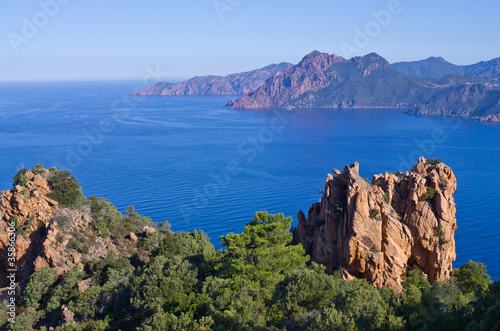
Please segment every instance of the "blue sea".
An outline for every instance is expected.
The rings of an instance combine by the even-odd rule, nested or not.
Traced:
[[[207,233],[216,247],[222,247],[219,237],[230,232],[241,232],[256,211],[282,212],[296,221],[297,212],[302,209],[306,214],[310,205],[320,199],[327,173],[356,161],[360,163],[361,176],[371,178],[373,174],[399,170],[407,171],[422,154],[427,158],[440,158],[454,170],[458,183],[456,195],[458,229],[455,235],[457,251],[456,268],[471,259],[485,263],[493,279],[500,279],[500,202],[500,126],[449,119],[410,116],[401,111],[380,109],[345,111],[319,109],[258,111],[224,109],[229,96],[156,97],[131,97],[126,94],[139,86],[134,82],[52,82],[48,83],[0,83],[0,190],[11,189],[12,177],[20,167],[30,168],[39,163],[71,170],[83,188],[85,196],[96,195],[106,197],[122,211],[132,204],[140,214],[150,217],[157,222],[168,220],[175,232],[201,229]]]

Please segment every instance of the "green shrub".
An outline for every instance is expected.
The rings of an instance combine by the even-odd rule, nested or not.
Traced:
[[[383,194],[384,201],[389,204],[390,202],[390,194],[387,192]]]
[[[85,199],[82,193],[82,190],[77,181],[71,174],[70,170],[63,170],[51,169],[50,174],[48,177],[48,184],[51,190],[48,196],[52,199],[56,200],[61,206],[66,207],[79,207],[85,200]]]
[[[29,282],[23,292],[23,304],[27,306],[32,306],[38,304],[41,300],[43,296],[47,293],[58,278],[56,270],[48,267],[42,267],[39,271],[31,275]]]
[[[429,187],[428,189],[427,187],[427,193],[426,191],[425,198],[426,200],[430,200],[434,199],[435,196],[437,192],[435,189]]]
[[[17,185],[21,186],[25,186],[27,184],[28,180],[28,179],[25,175],[27,171],[25,168],[23,168],[12,178],[13,182],[13,187],[16,187]]]
[[[25,221],[24,225],[24,229],[28,229],[29,228],[33,225],[34,219],[34,215],[31,215],[29,219]]]
[[[333,307],[326,308],[320,313],[310,321],[305,330],[307,331],[326,330],[352,331],[357,330],[355,322],[351,319],[345,316],[342,311],[338,311]]]
[[[104,237],[102,238],[109,236],[110,233],[109,230],[104,222],[99,222],[94,225],[94,229],[95,229],[99,237]]]
[[[21,234],[21,235],[24,234],[24,230],[21,225],[21,223],[20,223],[17,215],[13,215],[11,219],[11,222],[13,222],[16,233]]]
[[[33,307],[29,307],[29,308],[20,313],[15,319],[15,323],[8,323],[6,330],[9,331],[18,331],[33,330],[33,328],[37,323],[44,316],[44,312],[40,310],[36,311]]]
[[[447,241],[444,237],[444,233],[441,223],[437,228],[436,233],[439,238],[439,246],[441,249],[441,246],[447,243],[448,243],[448,239]]]
[[[31,170],[33,174],[38,175],[45,175],[46,171],[43,165],[44,164],[38,164]]]
[[[438,236],[441,237],[442,237],[444,232],[443,231],[442,225],[438,225],[437,229],[436,231]]]
[[[426,164],[435,165],[442,163],[442,159],[437,158],[435,159],[428,159],[426,160]]]
[[[370,212],[369,217],[373,219],[377,219],[378,216],[380,212],[379,209],[374,208],[370,210]]]
[[[439,237],[439,245],[441,246],[449,242],[449,241],[441,237],[440,239]]]
[[[414,269],[416,270],[408,270],[407,274],[402,283],[403,287],[408,288],[406,287],[414,286],[420,289],[427,289],[431,286],[430,285],[426,278],[424,277],[419,269]]]
[[[342,213],[344,212],[344,209],[340,204],[336,203],[334,207],[335,212]]]
[[[491,282],[491,277],[487,273],[486,267],[483,263],[475,262],[470,260],[470,261],[461,266],[459,269],[454,269],[453,273],[462,289],[463,293],[470,293],[474,292],[479,293],[487,290],[488,286]]]
[[[253,221],[246,225],[243,234],[237,234],[231,233],[220,238],[225,248],[228,256],[227,265],[227,270],[231,273],[234,278],[246,279],[252,283],[264,288],[273,287],[284,278],[284,274],[292,270],[304,268],[306,263],[309,259],[301,245],[288,245],[293,241],[293,236],[289,229],[292,221],[291,217],[285,218],[283,214],[269,214],[265,211],[255,213]]]
[[[99,312],[104,309],[105,304],[101,298],[105,292],[101,286],[96,286],[88,289],[78,296],[75,302],[71,301],[68,305],[68,308],[77,315],[80,319],[85,320],[93,319]]]

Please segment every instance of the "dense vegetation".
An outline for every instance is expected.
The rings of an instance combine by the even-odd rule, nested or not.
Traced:
[[[174,233],[166,222],[156,225],[156,231],[138,235],[138,242],[131,254],[118,255],[112,251],[103,259],[86,261],[83,270],[76,267],[59,277],[53,268],[44,267],[32,275],[22,291],[22,301],[18,302],[16,324],[8,323],[5,313],[0,316],[0,328],[10,330],[48,329],[53,326],[57,330],[307,330],[500,330],[500,282],[491,282],[483,264],[470,261],[454,272],[453,278],[445,282],[437,282],[431,285],[417,270],[409,270],[400,295],[388,288],[377,289],[362,279],[347,281],[337,275],[326,275],[324,267],[309,261],[301,245],[291,245],[292,237],[290,227],[292,219],[281,214],[272,215],[265,212],[257,212],[241,234],[231,233],[221,238],[225,250],[216,250],[202,231]],[[70,199],[64,203],[89,209],[93,222],[91,232],[82,234],[78,244],[85,245],[86,238],[105,237],[124,242],[130,232],[140,233],[143,226],[153,224],[148,218],[138,215],[132,206],[122,215],[108,200],[94,197],[85,200],[69,173],[52,171],[52,186],[56,192],[69,192]],[[60,325],[61,313],[66,309],[74,314],[74,322]],[[89,285],[82,293],[78,286],[83,280]],[[59,226],[64,228],[64,220],[59,220]],[[21,181],[24,173],[13,180]]]
[[[292,238],[289,230],[291,218],[259,211],[241,234],[229,234],[222,238],[225,251],[214,249],[207,236],[200,231],[175,233],[163,225],[145,238],[142,243],[149,251],[149,261],[143,261],[134,254],[129,258],[121,257],[112,252],[104,259],[87,262],[84,271],[75,268],[62,277],[49,268],[44,268],[33,274],[23,292],[22,306],[18,307],[16,323],[7,325],[9,330],[26,330],[32,327],[41,329],[56,325],[56,330],[354,330],[397,330],[414,329],[437,330],[492,330],[500,328],[500,283],[490,281],[483,265],[471,261],[455,271],[455,276],[447,282],[430,284],[416,271],[410,271],[404,283],[404,291],[398,295],[388,288],[376,289],[364,280],[344,281],[337,275],[325,275],[323,267],[308,261],[301,246],[288,245]],[[75,313],[75,323],[57,326],[63,304]],[[77,283],[90,278],[92,286],[80,294]]]

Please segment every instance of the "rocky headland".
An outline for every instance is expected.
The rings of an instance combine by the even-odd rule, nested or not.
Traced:
[[[451,277],[452,263],[456,258],[454,235],[457,226],[455,216],[456,210],[453,195],[457,186],[456,179],[451,168],[437,160],[426,160],[422,157],[409,172],[387,173],[374,176],[370,183],[359,175],[359,163],[344,167],[343,171],[333,169],[334,175],[329,174],[326,180],[323,198],[311,206],[306,217],[301,210],[298,214],[298,227],[294,230],[295,240],[302,245],[313,261],[325,265],[329,274],[341,269],[345,279],[364,278],[377,287],[389,286],[399,293],[402,289],[402,281],[408,270],[416,269],[422,272],[429,282],[443,281]]]
[[[246,72],[232,74],[225,76],[198,76],[186,81],[177,83],[159,82],[151,86],[147,86],[135,91],[131,92],[130,95],[152,95],[171,96],[194,95],[220,95],[241,94],[253,91],[265,83],[267,79],[281,72],[293,64],[288,63],[282,63],[278,64],[274,64],[258,69]]]
[[[229,101],[226,107],[238,109],[290,108],[335,108],[339,109],[360,108],[398,108],[407,110],[410,114],[440,116],[456,116],[488,122],[498,122],[500,113],[499,102],[500,83],[497,79],[481,76],[471,76],[449,75],[440,79],[424,77],[416,77],[396,71],[384,58],[374,53],[349,59],[314,51],[303,58],[299,63],[268,79],[265,84],[252,92],[246,93],[238,99]]]

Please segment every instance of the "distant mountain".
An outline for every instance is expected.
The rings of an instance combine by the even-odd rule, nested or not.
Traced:
[[[239,99],[228,101],[227,108],[281,108],[288,107],[311,108],[406,108],[411,113],[421,115],[442,115],[470,117],[485,121],[500,121],[498,106],[500,85],[498,80],[486,77],[450,75],[440,79],[414,76],[398,72],[382,57],[375,53],[347,60],[336,55],[331,55],[314,51],[303,58],[299,63],[268,79],[264,85],[252,92],[246,93]]]
[[[461,85],[451,85],[433,96],[428,102],[413,106],[408,109],[408,113],[423,116],[455,116],[487,122],[493,122],[500,123],[500,91],[497,86],[493,89],[489,88],[487,84],[476,83],[471,85],[470,83]]]
[[[391,64],[392,68],[400,72],[416,76],[439,78],[452,74],[464,75],[481,76],[496,78],[500,78],[500,57],[489,61],[483,61],[475,64],[463,66],[453,64],[440,57],[431,57],[424,60],[409,62],[400,62]]]
[[[496,58],[489,61],[484,61],[471,65],[463,66],[465,75],[484,76],[491,77],[500,79],[500,58]]]
[[[130,93],[132,95],[216,95],[239,94],[247,93],[256,89],[260,86],[264,84],[267,79],[283,71],[293,65],[289,63],[281,63],[267,66],[263,68],[241,73],[231,74],[225,77],[219,76],[199,76],[183,82],[177,83],[159,82],[154,85],[141,88]]]
[[[430,57],[424,60],[409,62],[402,62],[394,63],[391,65],[394,70],[414,76],[429,77],[440,78],[452,74],[463,75],[464,71],[462,67],[456,65],[449,62],[445,60],[441,57]]]

